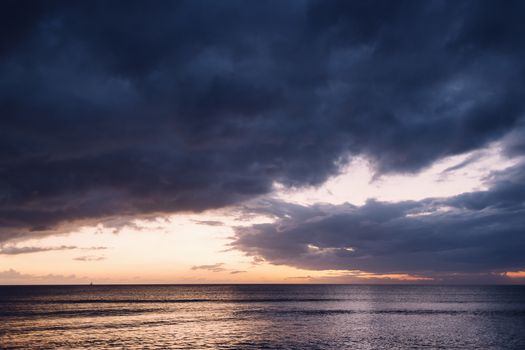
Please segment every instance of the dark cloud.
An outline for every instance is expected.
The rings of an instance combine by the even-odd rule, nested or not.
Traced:
[[[67,250],[77,249],[79,248],[75,246],[71,246],[61,245],[63,246],[51,247],[40,247],[28,246],[24,247],[8,246],[0,247],[0,255],[15,255],[33,253],[43,252],[50,251]]]
[[[453,172],[466,167],[467,166],[483,158],[484,155],[483,152],[474,152],[473,154],[469,156],[463,161],[457,164],[447,168],[442,171],[442,175],[446,175],[446,173]]]
[[[493,2],[489,1],[196,1],[88,1],[5,1],[1,2],[0,88],[0,240],[57,232],[58,226],[103,219],[183,211],[197,211],[229,205],[270,192],[274,181],[296,186],[320,184],[352,155],[365,155],[374,162],[377,172],[414,172],[442,157],[477,149],[514,131],[520,141],[525,101],[525,28],[522,24],[524,1]],[[522,143],[514,142],[512,152],[523,150]],[[405,210],[388,206],[385,210]]]
[[[525,270],[525,261],[523,253],[525,249],[525,164],[520,164],[504,173],[494,175],[489,190],[467,193],[448,198],[432,198],[419,201],[408,201],[392,203],[369,200],[365,205],[357,207],[350,204],[301,206],[282,202],[271,205],[251,206],[250,211],[278,217],[277,222],[237,228],[237,239],[232,245],[252,256],[261,257],[270,262],[317,270],[360,270],[373,273],[408,273],[435,278],[441,281],[453,281],[456,274],[463,281],[466,273],[477,280],[503,278],[502,272]]]
[[[236,274],[245,273],[248,271],[240,270],[233,270],[235,271],[231,271],[230,274]]]
[[[191,270],[205,270],[213,272],[222,272],[227,270],[223,267],[224,263],[215,263],[217,264],[192,266]]]

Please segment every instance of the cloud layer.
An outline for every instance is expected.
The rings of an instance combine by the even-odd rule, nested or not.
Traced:
[[[523,256],[525,249],[525,164],[520,164],[505,173],[494,175],[490,190],[467,193],[448,198],[432,198],[419,201],[408,201],[393,203],[371,200],[359,207],[350,204],[336,205],[323,204],[304,206],[282,202],[252,206],[249,211],[280,218],[276,222],[237,228],[237,238],[233,246],[251,255],[263,258],[272,263],[289,265],[307,269],[320,270],[336,269],[343,270],[360,270],[379,274],[406,273],[449,280],[455,274],[499,273],[525,270],[525,260]]]
[[[98,221],[108,217],[204,210],[234,204],[270,192],[275,181],[294,186],[320,184],[350,157],[361,154],[374,162],[377,173],[414,172],[442,157],[477,149],[508,134],[507,153],[523,154],[525,29],[521,22],[525,4],[521,1],[492,2],[488,1],[257,1],[196,1],[171,2],[95,1],[76,3],[65,1],[3,1],[0,22],[3,35],[0,46],[0,241],[54,232],[62,225]],[[402,251],[404,241],[421,239],[415,226],[430,224],[436,217],[405,219],[403,213],[420,208],[425,202],[390,205],[372,202],[363,208],[349,208],[342,217],[330,214],[315,225],[330,225],[336,232],[352,223],[366,226],[368,221],[361,218],[369,211],[385,211],[386,218],[371,218],[379,227],[376,236]],[[356,253],[330,254],[333,264],[322,258],[291,263],[315,267],[344,265],[367,246],[367,239],[326,237],[311,240],[320,247],[356,245]],[[472,203],[465,215],[456,220],[446,215],[442,230],[463,225],[471,233],[480,211],[475,208],[487,195],[480,193],[449,200]],[[303,250],[301,236],[289,227],[283,236],[298,238],[289,245],[294,256]],[[467,233],[459,233],[460,238],[444,239],[439,246],[464,248]],[[499,219],[508,214],[515,224],[521,219],[499,207],[491,218]],[[370,259],[362,258],[361,267],[384,271]],[[511,265],[511,256],[503,256],[497,267]],[[396,270],[405,266],[395,258],[383,258],[395,262]],[[386,225],[393,225],[394,235],[385,235]],[[502,226],[504,233],[513,237],[518,233]],[[249,249],[246,236],[238,243]],[[466,256],[482,256],[484,249]],[[489,246],[496,238],[483,237]],[[286,260],[276,248],[276,258]],[[277,235],[268,227],[268,236]]]

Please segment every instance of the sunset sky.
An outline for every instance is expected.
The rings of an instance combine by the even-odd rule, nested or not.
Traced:
[[[0,12],[0,233],[0,284],[155,283],[525,283],[525,34],[523,1],[193,1],[5,1]]]

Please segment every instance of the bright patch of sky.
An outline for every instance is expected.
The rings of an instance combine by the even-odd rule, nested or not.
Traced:
[[[340,174],[331,178],[321,186],[317,187],[289,189],[278,183],[274,184],[276,198],[284,201],[306,205],[322,202],[333,204],[341,204],[347,202],[356,205],[363,205],[367,199],[374,199],[382,201],[395,202],[405,200],[419,200],[432,197],[448,197],[468,192],[484,190],[488,188],[486,181],[492,172],[502,170],[517,164],[518,160],[514,158],[508,158],[503,155],[502,147],[498,143],[494,143],[487,148],[464,154],[445,158],[416,174],[388,174],[375,178],[373,168],[369,161],[360,157],[354,158],[343,170]]]

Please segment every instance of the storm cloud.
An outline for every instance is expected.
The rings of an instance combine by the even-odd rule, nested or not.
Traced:
[[[419,201],[406,201],[393,203],[370,200],[363,206],[321,204],[306,206],[282,202],[252,206],[249,211],[279,218],[276,222],[237,228],[236,239],[233,246],[251,255],[276,264],[282,264],[315,270],[360,270],[375,273],[407,273],[450,281],[455,274],[476,276],[484,273],[501,274],[507,271],[525,270],[525,260],[522,255],[525,250],[525,164],[519,164],[505,173],[493,176],[490,190],[466,193],[448,198],[431,198]]]
[[[49,233],[79,222],[98,222],[108,218],[203,210],[236,204],[270,192],[275,181],[288,186],[319,185],[355,155],[364,156],[372,161],[377,173],[415,172],[446,156],[474,150],[505,137],[507,154],[523,155],[525,91],[525,28],[522,23],[525,5],[522,1],[279,1],[88,1],[3,1],[0,5],[0,125],[0,241]],[[373,271],[400,270],[405,266],[395,252],[406,252],[405,242],[414,241],[412,255],[423,270],[432,263],[421,258],[429,244],[422,242],[429,234],[439,252],[429,256],[446,261],[442,269],[472,269],[468,259],[494,253],[498,259],[491,269],[516,265],[516,254],[502,254],[522,247],[523,242],[507,240],[478,227],[485,220],[497,220],[505,237],[517,237],[522,218],[503,204],[487,212],[478,208],[491,198],[488,193],[474,193],[469,196],[450,198],[446,204],[464,211],[463,215],[443,214],[438,228],[436,215],[409,218],[404,214],[422,208],[427,202],[385,203],[371,202],[362,208],[338,208],[348,213],[337,215],[329,212],[310,226],[294,217],[296,227],[278,234],[274,226],[257,227],[252,236],[242,232],[238,245],[275,261],[316,268],[354,264]],[[290,247],[294,260],[287,259],[282,249],[269,250],[260,231]],[[342,227],[363,226],[350,235],[340,235]],[[328,248],[342,249],[348,244],[357,250],[322,253]],[[327,211],[323,208],[294,208],[297,212]],[[480,237],[485,246],[474,247],[470,236]],[[365,255],[384,252],[382,263]],[[316,245],[322,252],[309,253],[305,244]],[[367,251],[371,239],[386,241]],[[469,253],[460,258],[451,247]],[[368,212],[379,217],[363,219]]]

